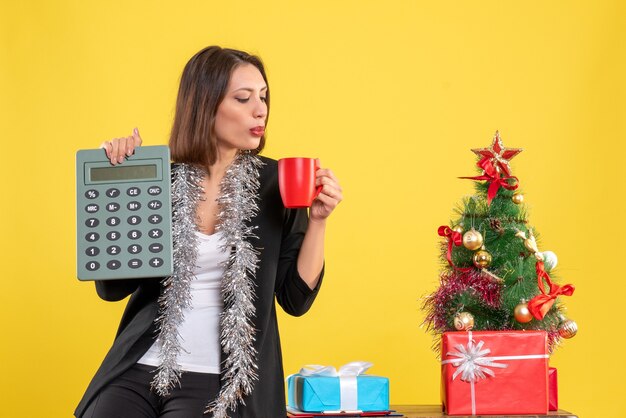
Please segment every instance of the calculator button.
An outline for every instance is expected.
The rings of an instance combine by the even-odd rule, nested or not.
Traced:
[[[161,192],[162,191],[160,187],[158,186],[153,186],[148,189],[148,194],[153,195],[151,196],[159,195]]]
[[[161,201],[155,200],[148,202],[148,207],[151,209],[156,210],[160,209],[162,206],[162,205]]]
[[[106,195],[110,198],[114,198],[119,196],[120,194],[120,190],[116,188],[111,188],[106,191]]]
[[[139,239],[142,235],[141,231],[137,230],[132,230],[127,233],[128,238],[135,240],[135,239]]]
[[[111,260],[107,263],[107,267],[112,270],[115,270],[121,267],[121,262],[117,260]]]
[[[140,268],[142,264],[142,261],[139,259],[131,259],[130,261],[129,259],[128,266],[133,269]]]
[[[138,225],[140,222],[141,224],[141,218],[138,216],[130,216],[127,220],[128,224],[133,225]]]
[[[90,233],[85,236],[85,239],[90,242],[95,242],[99,240],[99,234],[94,232],[95,233]]]
[[[121,234],[119,232],[115,231],[111,231],[107,233],[107,239],[111,241],[114,241],[120,238]]]
[[[91,228],[96,227],[99,225],[99,220],[96,218],[90,218],[86,220],[85,223],[86,226]]]
[[[140,209],[141,207],[141,206],[140,202],[134,201],[132,201],[127,204],[127,206],[128,210],[135,211]]]
[[[162,217],[159,215],[156,214],[151,216],[148,219],[151,224],[157,224],[161,222],[162,221]]]
[[[110,212],[115,212],[120,209],[120,205],[117,203],[114,202],[107,204],[106,209]]]
[[[159,243],[152,243],[154,244],[150,244],[149,249],[150,252],[155,253],[161,252],[163,249],[163,245]]]
[[[96,204],[90,204],[85,207],[85,211],[89,213],[94,213],[98,212],[99,208],[100,207]]]
[[[86,192],[85,193],[85,197],[88,199],[94,199],[98,197],[99,196],[99,192],[96,190],[91,189]]]
[[[132,188],[127,189],[127,195],[130,196],[139,196],[141,192],[139,188],[135,187],[130,187]]]
[[[119,225],[120,221],[121,220],[117,217],[111,217],[106,220],[107,225],[111,226],[115,226]]]
[[[100,250],[98,247],[89,247],[85,250],[85,254],[88,256],[96,256],[99,254]]]
[[[85,266],[88,271],[93,271],[98,270],[100,266],[98,262],[94,261],[93,261],[86,263],[86,266]]]
[[[149,263],[151,266],[156,268],[161,266],[163,264],[163,260],[157,257],[150,259]]]
[[[162,237],[163,233],[163,231],[155,228],[149,231],[149,237],[152,238],[158,238]]]
[[[120,253],[121,252],[121,248],[119,246],[113,245],[114,246],[109,246],[106,251],[110,255],[116,255]]]
[[[137,254],[141,252],[142,251],[142,247],[140,245],[134,244],[135,245],[130,245],[128,248],[128,252],[132,254]]]

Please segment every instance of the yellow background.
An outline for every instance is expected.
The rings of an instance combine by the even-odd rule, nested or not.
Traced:
[[[99,301],[91,283],[80,283],[75,276],[75,150],[96,147],[105,139],[126,135],[137,125],[147,145],[167,143],[179,76],[186,61],[204,45],[219,44],[260,54],[266,63],[273,96],[266,156],[315,156],[336,172],[345,190],[345,199],[330,221],[327,244],[327,274],[322,291],[310,313],[302,318],[280,317],[286,373],[310,363],[339,365],[357,358],[375,363],[370,372],[391,377],[391,403],[433,404],[439,401],[439,367],[431,348],[431,337],[421,327],[420,299],[437,286],[439,264],[437,226],[448,223],[462,197],[473,192],[472,183],[456,177],[475,174],[472,148],[487,146],[498,128],[506,146],[526,149],[512,163],[531,210],[530,221],[541,235],[540,248],[558,253],[560,280],[577,285],[576,295],[564,301],[580,328],[579,335],[559,349],[550,362],[559,368],[561,406],[586,418],[626,416],[624,368],[624,208],[625,60],[624,53],[626,9],[621,1],[287,1],[138,1],[3,1],[0,10],[0,172],[2,183],[0,210],[0,319],[1,417],[68,417],[111,343],[124,304]]]

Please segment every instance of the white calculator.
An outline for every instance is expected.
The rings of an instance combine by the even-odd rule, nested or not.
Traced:
[[[162,277],[170,275],[173,267],[172,254],[171,213],[170,155],[168,146],[143,146],[135,149],[135,153],[121,164],[112,166],[103,149],[81,150],[76,154],[77,202],[77,274],[78,280],[107,280],[133,278]]]

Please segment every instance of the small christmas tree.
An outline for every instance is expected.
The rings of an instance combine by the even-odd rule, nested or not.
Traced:
[[[536,241],[538,234],[529,224],[523,197],[518,188],[520,182],[511,172],[509,161],[523,150],[515,148],[505,148],[497,131],[490,147],[471,150],[479,156],[477,164],[481,171],[479,176],[461,178],[474,180],[477,194],[464,198],[457,211],[458,217],[448,226],[441,226],[438,232],[444,239],[441,258],[444,265],[440,279],[440,287],[425,299],[426,325],[435,334],[457,330],[545,330],[548,334],[549,349],[551,353],[561,338],[572,338],[577,332],[576,322],[565,318],[562,306],[557,301],[558,296],[571,296],[574,291],[574,285],[557,285],[551,276],[557,262],[557,256],[551,251],[539,251]]]

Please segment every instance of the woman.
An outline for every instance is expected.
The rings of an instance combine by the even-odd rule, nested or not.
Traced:
[[[342,199],[341,187],[330,169],[318,169],[315,183],[324,187],[310,209],[284,209],[278,190],[276,161],[256,155],[263,149],[269,106],[269,92],[266,75],[260,59],[244,52],[212,46],[197,53],[186,65],[181,80],[170,144],[173,162],[172,184],[174,257],[174,273],[170,278],[105,281],[95,282],[98,295],[105,300],[116,301],[131,295],[113,345],[93,379],[75,412],[77,418],[142,417],[189,418],[206,416],[275,418],[286,416],[282,362],[274,299],[290,314],[300,316],[310,308],[321,286],[326,219]],[[103,145],[112,164],[120,164],[142,141],[136,128],[131,137],[115,139]]]

